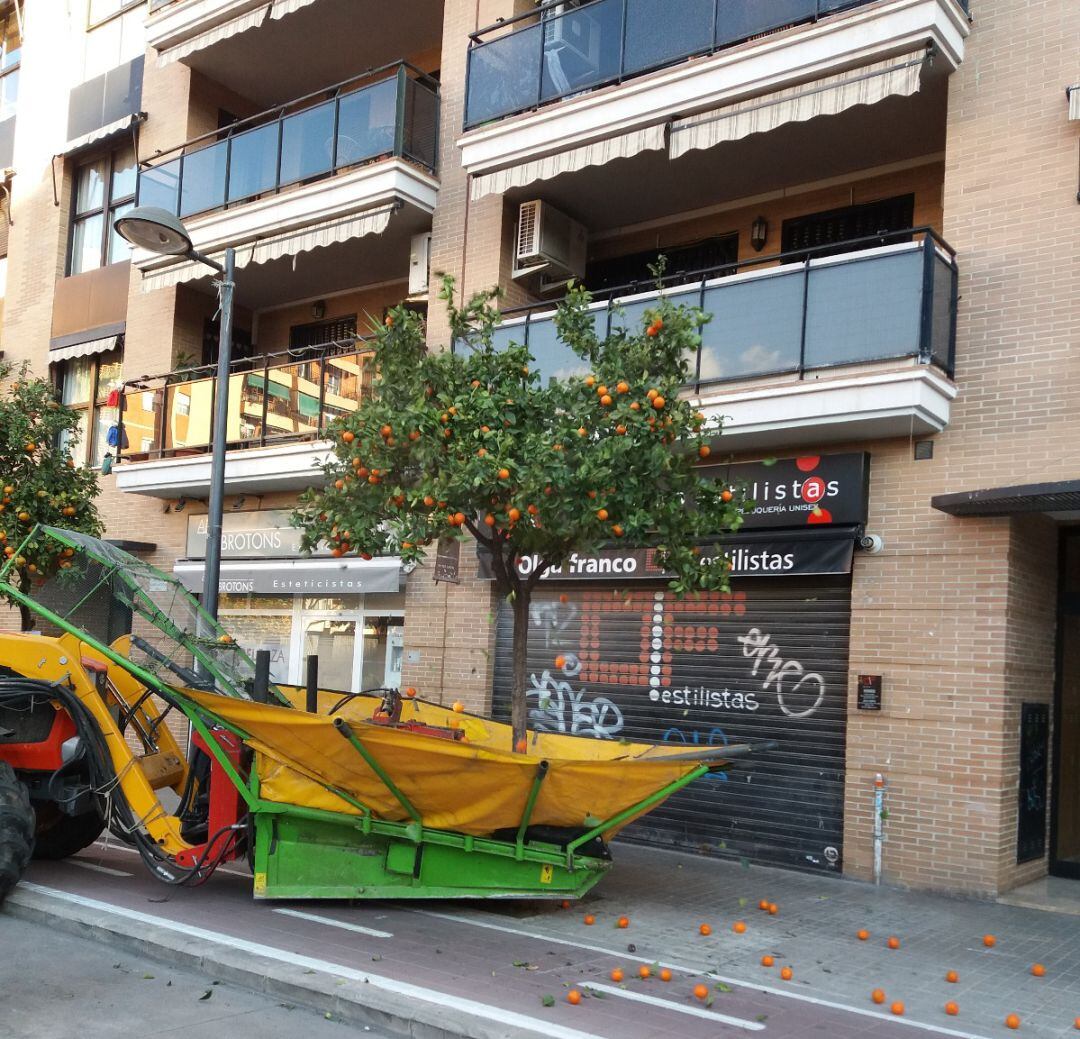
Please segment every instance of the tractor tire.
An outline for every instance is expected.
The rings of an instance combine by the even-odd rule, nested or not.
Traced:
[[[77,816],[69,816],[58,813],[58,817],[53,824],[37,833],[33,854],[34,859],[57,860],[65,859],[93,843],[100,836],[105,826],[104,821],[98,812],[94,809]]]
[[[0,761],[0,904],[20,880],[31,858],[34,844],[35,814],[31,806],[27,789],[18,779],[10,765]]]

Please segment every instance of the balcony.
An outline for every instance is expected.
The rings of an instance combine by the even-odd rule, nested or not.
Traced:
[[[196,250],[213,255],[228,246],[253,245],[236,257],[240,267],[385,230],[390,214],[403,208],[430,221],[438,187],[434,175],[438,145],[438,88],[434,80],[405,63],[397,63],[237,123],[222,131],[201,136],[139,165],[138,204],[158,206],[180,216],[189,228]],[[132,262],[144,273],[144,290],[205,276],[205,268],[136,249]]]
[[[463,164],[470,174],[479,175],[641,131],[661,131],[667,122],[800,85],[813,85],[837,75],[933,47],[938,75],[958,67],[969,27],[964,7],[955,0],[690,0],[675,6],[653,0],[597,0],[573,9],[557,2],[470,35],[464,135],[460,142]],[[655,141],[634,147],[663,147]]]
[[[370,349],[352,340],[299,351],[288,351],[234,362],[229,380],[226,487],[230,494],[300,490],[322,479],[315,467],[330,454],[322,437],[330,421],[356,410],[371,393]],[[120,490],[161,497],[204,496],[209,488],[211,436],[217,381],[210,369],[190,369],[127,385],[123,392],[121,465],[116,470]]]
[[[640,330],[643,315],[662,295],[672,302],[699,307],[710,316],[690,364],[693,374],[688,390],[708,415],[724,416],[724,442],[737,449],[936,433],[946,427],[955,390],[951,380],[954,360],[957,271],[953,250],[928,227],[734,264],[649,291],[617,290],[591,306],[598,336],[620,329]],[[557,338],[551,303],[509,311],[496,333],[496,346],[514,341],[528,345],[542,376],[584,374],[586,363]]]

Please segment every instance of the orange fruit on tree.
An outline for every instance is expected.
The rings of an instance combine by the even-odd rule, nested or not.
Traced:
[[[992,948],[996,943],[996,937],[991,934],[985,934],[982,939],[983,945],[988,948]]]
[[[651,968],[647,965],[643,964],[638,967],[638,974],[641,979],[648,979],[651,975]]]
[[[600,398],[600,402],[602,406],[607,407],[611,405],[613,401],[610,395],[605,394]]]
[[[665,406],[666,402],[664,397],[658,395],[652,399],[652,404],[655,409],[660,410]]]
[[[484,520],[485,525],[489,527],[494,527],[496,522],[495,517],[490,513],[485,515]]]
[[[617,393],[621,394],[625,394],[630,390],[629,384],[624,381],[618,381],[616,388]]]
[[[659,977],[661,981],[666,983],[672,981],[672,974],[671,970],[665,967],[659,971]]]
[[[889,949],[896,950],[900,948],[901,944],[899,938],[895,936],[890,936],[887,940],[886,944]]]
[[[519,509],[515,507],[511,507],[507,513],[508,517],[511,522],[516,522],[520,519],[522,514]]]
[[[656,398],[659,394],[658,390],[654,388],[650,388],[647,392],[646,397],[651,401]]]
[[[1040,963],[1032,964],[1031,970],[1031,974],[1036,977],[1044,977],[1046,972],[1045,966]]]
[[[566,661],[565,657],[559,654],[554,660],[554,664],[556,668],[561,670],[565,667]]]
[[[958,973],[954,970],[948,970],[945,975],[945,979],[947,983],[957,983],[959,979]]]
[[[497,475],[500,480],[505,480],[509,479],[510,475],[510,471],[506,468],[500,468]]]
[[[459,700],[453,702],[452,706],[452,710],[456,713],[464,713],[465,709],[465,706],[463,702]]]
[[[341,479],[336,480],[334,485],[336,489],[340,490],[344,490],[345,482]]]
[[[870,932],[865,929],[861,929],[857,932],[856,937],[861,941],[866,941],[870,936]]]
[[[707,445],[701,445],[698,450],[699,457],[704,458],[708,457],[711,453],[711,448]]]
[[[884,991],[878,988],[873,990],[871,994],[871,998],[874,1003],[880,1005],[884,1003],[886,999],[886,995]]]
[[[435,505],[435,501],[434,497],[430,495],[426,495],[423,499],[423,504],[428,507],[431,507]]]
[[[341,440],[345,443],[352,443],[355,439],[355,434],[350,430],[347,429],[342,432],[341,436]]]
[[[386,327],[391,328],[394,326],[394,319],[392,315],[388,314],[385,319],[384,323]]]
[[[529,504],[527,507],[527,512],[531,515],[535,516],[539,514],[539,508],[534,504]]]
[[[25,444],[25,449],[27,453],[32,453],[36,450],[37,446],[36,442],[30,441]]]
[[[581,1003],[581,993],[575,989],[570,989],[567,994],[566,998],[568,1003],[575,1006]]]
[[[738,934],[742,934],[746,932],[747,927],[744,921],[736,921],[733,925],[733,931]]]
[[[392,427],[388,424],[384,424],[380,429],[380,435],[386,438],[392,436]]]
[[[725,503],[730,503],[733,499],[734,496],[732,490],[726,489],[721,492],[721,500]]]
[[[664,325],[664,321],[661,317],[657,316],[654,320],[652,324],[658,331],[663,329]]]
[[[959,1008],[957,1003],[953,1001],[949,1001],[944,1006],[945,1013],[950,1016],[956,1016],[959,1012]]]
[[[634,411],[640,411],[641,407],[640,403],[637,401],[633,401],[630,405],[630,409]]]
[[[792,979],[793,975],[793,971],[790,966],[786,966],[781,969],[780,975],[783,980],[787,981]]]
[[[617,921],[616,926],[621,929],[626,929],[629,925],[629,918],[625,916],[620,916]]]
[[[466,518],[464,514],[460,512],[454,514],[454,519],[457,526],[461,526],[465,524]]]
[[[624,530],[621,525],[617,524],[613,524],[612,528],[612,532],[614,536],[618,537],[622,537],[624,533]]]
[[[905,1008],[902,1001],[895,1001],[890,1005],[890,1010],[893,1015],[900,1016],[904,1015]]]
[[[649,337],[654,337],[659,334],[659,329],[654,325],[649,325],[646,330],[646,335]]]
[[[600,521],[605,521],[608,519],[609,515],[608,511],[604,508],[600,508],[596,513],[597,517]]]
[[[417,691],[415,687],[409,687],[405,688],[405,693],[406,697],[411,698],[415,698],[417,695]]]
[[[761,959],[761,964],[763,967],[770,968],[773,966],[775,961],[773,956],[769,955],[763,955]]]
[[[624,973],[621,968],[615,968],[610,973],[610,977],[613,982],[618,983],[622,982],[624,978]]]
[[[1019,1029],[1021,1024],[1019,1016],[1014,1013],[1010,1013],[1006,1017],[1004,1022],[1006,1027],[1013,1030]]]
[[[585,426],[580,426],[577,431],[579,436],[583,437],[587,436],[587,430]]]
[[[624,425],[621,424],[616,426],[616,434],[621,436],[626,434],[628,428]]]
[[[595,924],[595,916],[592,914],[585,915],[583,920],[584,924],[590,926]]]
[[[702,983],[699,983],[693,987],[693,995],[699,1000],[705,1001],[709,994],[708,986]]]
[[[481,458],[486,457],[487,453],[485,448],[482,447],[477,450],[477,456]]]
[[[23,511],[18,514],[18,519],[22,522],[27,522],[30,518],[30,513]],[[68,515],[66,508],[63,514]]]
[[[588,375],[584,380],[585,385],[591,389],[596,383],[596,378],[592,375]]]
[[[413,430],[409,432],[408,437],[409,440],[414,442],[418,440],[421,434],[418,430]]]
[[[699,927],[699,933],[704,936],[708,936],[711,935],[712,931],[711,925],[707,923],[702,923]]]

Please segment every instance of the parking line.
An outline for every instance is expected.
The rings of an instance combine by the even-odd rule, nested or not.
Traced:
[[[642,993],[597,982],[586,982],[581,984],[581,988],[587,990],[591,989],[629,1000],[729,1025],[751,1031],[761,1031],[765,1029],[765,1024],[733,1017],[705,1008],[677,1003]]]
[[[68,864],[77,866],[81,868],[117,877],[131,878],[134,875],[131,873],[100,865],[75,857],[70,857],[65,860]]]
[[[279,914],[367,935],[378,938],[394,938],[392,933],[366,927],[360,925],[337,920],[314,914],[286,908],[275,908],[271,911]]]

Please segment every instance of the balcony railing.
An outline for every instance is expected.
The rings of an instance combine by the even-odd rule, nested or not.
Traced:
[[[639,333],[644,312],[655,305],[661,294],[673,303],[699,307],[711,317],[701,331],[701,342],[688,361],[692,375],[689,386],[696,392],[713,385],[756,378],[906,358],[935,364],[951,376],[954,362],[957,271],[954,251],[930,228],[922,227],[818,248],[760,258],[666,279],[661,290],[641,291],[638,285],[611,290],[591,306],[597,334],[602,337],[622,328]],[[506,311],[494,337],[497,347],[513,342],[527,344],[543,377],[585,374],[587,364],[557,337],[552,302]]]
[[[406,63],[397,63],[362,75],[190,141],[139,166],[138,205],[160,206],[182,218],[242,203],[327,176],[357,165],[392,156],[409,159],[434,173],[438,154],[438,82]]]
[[[868,4],[877,0],[677,0],[593,0],[580,6],[552,0],[538,9],[492,25],[471,34],[467,76],[465,129],[677,63],[693,56],[712,53],[764,34]],[[968,0],[958,0],[966,11]]]
[[[373,370],[370,361],[372,350],[361,341],[352,341],[272,354],[233,363],[229,381],[227,436],[229,448],[248,448],[321,438],[330,422],[340,416],[354,412],[371,393]],[[121,443],[126,445],[120,456],[126,461],[209,453],[217,382],[210,367],[183,371],[126,385],[123,392]]]

